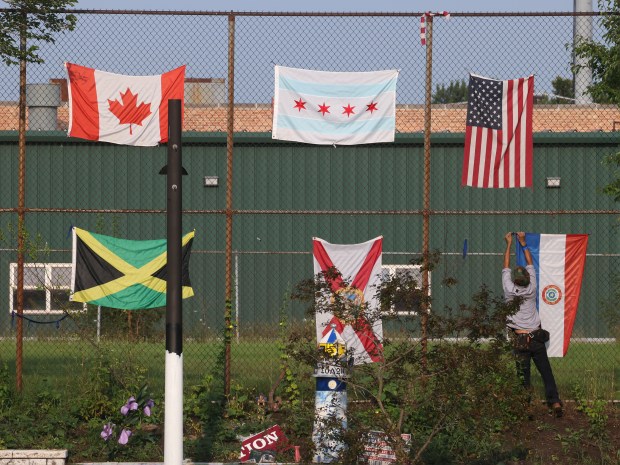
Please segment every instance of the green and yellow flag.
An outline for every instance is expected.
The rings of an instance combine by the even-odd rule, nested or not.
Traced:
[[[128,240],[92,233],[74,226],[73,231],[73,255],[71,300],[114,308],[130,310],[162,307],[166,306],[167,263],[167,240]],[[193,231],[182,237],[182,295],[184,299],[194,295],[189,278],[189,261],[194,235]]]

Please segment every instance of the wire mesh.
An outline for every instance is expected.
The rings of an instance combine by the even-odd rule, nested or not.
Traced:
[[[190,264],[195,297],[184,302],[185,374],[188,387],[210,372],[223,376],[221,360],[225,337],[226,299],[232,301],[231,382],[267,391],[281,374],[276,344],[281,336],[280,325],[313,325],[303,306],[288,299],[296,283],[312,275],[311,238],[316,236],[335,243],[353,243],[384,235],[384,265],[406,265],[423,251],[424,181],[424,94],[426,51],[419,40],[419,14],[298,14],[103,12],[78,12],[77,28],[39,45],[44,64],[29,64],[27,78],[30,96],[41,91],[52,103],[29,105],[25,189],[26,194],[27,268],[44,280],[24,290],[24,379],[69,376],[105,345],[121,347],[125,354],[146,366],[156,387],[164,368],[164,310],[127,312],[89,306],[66,311],[66,280],[46,286],[44,269],[54,274],[71,262],[70,226],[130,239],[151,239],[165,236],[165,177],[157,175],[165,162],[166,147],[145,148],[117,146],[67,139],[68,109],[64,61],[112,72],[131,75],[159,74],[186,63],[184,134],[184,230],[197,230]],[[602,163],[603,157],[618,150],[620,114],[616,106],[593,102],[587,95],[575,94],[571,69],[573,33],[591,29],[595,40],[603,35],[599,17],[561,14],[453,14],[450,20],[434,17],[433,34],[429,225],[431,250],[441,251],[441,262],[431,277],[432,311],[457,307],[484,283],[499,294],[504,232],[589,233],[587,266],[571,349],[566,358],[553,360],[561,390],[597,376],[607,396],[617,398],[618,330],[604,319],[615,289],[614,279],[620,264],[617,204],[599,192],[614,176]],[[395,144],[344,147],[318,146],[271,141],[274,65],[334,71],[398,70]],[[535,75],[534,138],[534,181],[532,189],[473,189],[460,186],[467,94],[443,91],[466,83],[470,72],[502,80]],[[14,267],[17,241],[18,153],[17,144],[19,81],[18,66],[0,67],[0,138],[4,168],[0,174],[0,220],[3,230],[0,270],[1,294],[9,309],[0,315],[1,357],[15,369]],[[229,92],[234,90],[233,146],[227,144]],[[229,27],[234,16],[234,63],[229,62]],[[442,278],[456,274],[458,285],[443,287]],[[546,187],[546,178],[560,178],[560,188]],[[387,335],[399,335],[399,327],[386,326]],[[234,64],[234,89],[229,89],[230,69]]]

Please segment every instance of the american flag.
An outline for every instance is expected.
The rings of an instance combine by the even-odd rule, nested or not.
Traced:
[[[485,188],[532,187],[533,144],[532,135],[532,123],[534,76],[503,81],[470,75],[468,91],[468,101],[465,146],[462,177],[462,185]]]

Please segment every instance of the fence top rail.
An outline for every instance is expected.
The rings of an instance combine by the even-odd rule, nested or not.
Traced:
[[[213,11],[191,10],[122,10],[100,9],[60,9],[60,13],[83,14],[124,15],[146,15],[211,16],[296,16],[305,17],[309,16],[320,17],[421,17],[426,12],[316,12],[308,11],[304,12],[248,11]],[[567,11],[557,12],[542,11],[538,12],[451,12],[449,16],[456,17],[531,17],[554,16],[608,16],[620,14],[613,12],[577,12]],[[0,8],[0,13],[7,12],[16,12],[20,10],[12,8]]]
[[[598,131],[596,132],[537,132],[533,134],[535,144],[551,144],[564,145],[587,144],[599,144],[615,146],[620,143],[620,131]],[[91,145],[108,145],[102,142],[88,141],[78,138],[68,137],[66,131],[38,131],[34,130],[25,132],[29,143],[53,143]],[[294,142],[274,140],[270,131],[264,132],[242,132],[234,131],[235,144],[252,144],[256,143],[274,145],[301,145]],[[225,144],[227,139],[226,131],[214,132],[183,131],[183,144]],[[431,137],[432,142],[436,144],[462,144],[465,139],[465,132],[432,132]],[[392,145],[405,144],[423,144],[424,132],[414,132],[402,133],[396,132],[395,141]],[[0,143],[14,143],[18,141],[19,134],[17,130],[0,131]]]

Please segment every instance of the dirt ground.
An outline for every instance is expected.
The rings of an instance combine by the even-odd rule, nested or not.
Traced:
[[[607,422],[605,437],[602,441],[592,434],[597,429],[591,425],[588,414],[578,410],[575,402],[565,402],[564,417],[556,418],[549,414],[546,405],[540,404],[532,408],[531,420],[525,422],[519,430],[510,433],[509,439],[515,447],[518,460],[508,460],[499,463],[510,465],[537,465],[556,464],[560,465],[575,464],[584,465],[591,464],[608,465],[620,464],[620,405],[609,403],[606,408]]]

